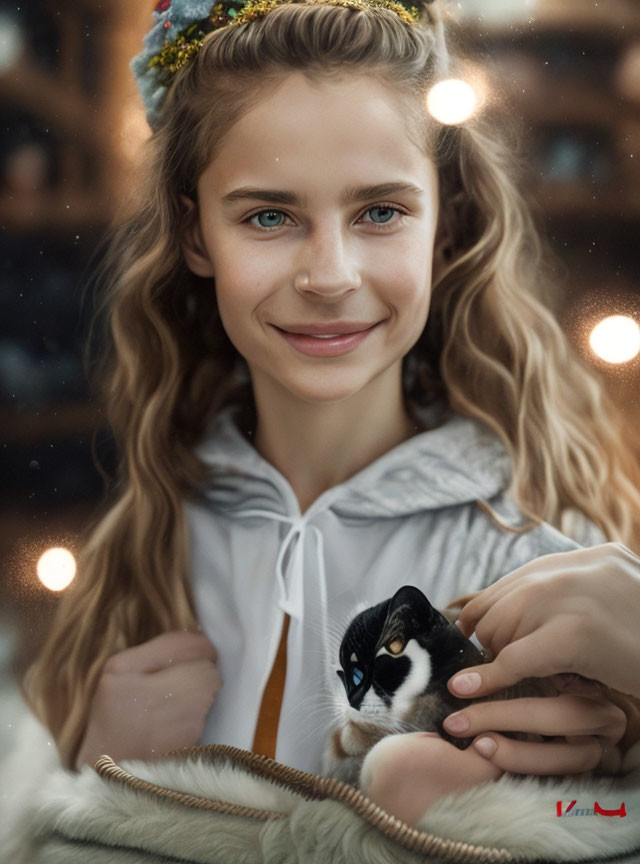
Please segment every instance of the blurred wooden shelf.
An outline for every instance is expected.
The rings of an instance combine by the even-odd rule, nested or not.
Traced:
[[[44,231],[54,234],[68,234],[75,229],[100,228],[106,225],[111,216],[112,202],[105,200],[99,200],[99,193],[93,194],[87,191],[68,190],[64,188],[48,190],[24,197],[13,196],[6,193],[0,196],[0,227],[5,230],[22,233]]]
[[[65,5],[72,9],[85,10],[89,12],[94,16],[107,18],[113,14],[114,8],[118,11],[118,7],[123,5],[127,0],[109,0],[109,2],[103,2],[103,0],[67,0]],[[151,4],[149,7],[151,11]]]
[[[513,40],[562,33],[569,35],[587,35],[618,42],[625,42],[640,38],[640,9],[637,3],[623,0],[603,0],[599,3],[592,0],[540,0],[539,5],[528,14],[514,15],[506,22],[491,19],[480,14],[469,14],[461,20],[461,27],[467,38],[473,41],[506,37]]]
[[[17,106],[50,123],[56,131],[60,130],[72,136],[75,141],[82,142],[100,151],[105,150],[100,124],[91,121],[91,115],[97,114],[97,109],[81,90],[37,67],[26,53],[19,63],[0,74],[0,100]]]
[[[56,22],[45,35],[55,42],[54,69],[44,68],[33,47],[36,42],[26,37],[24,50],[11,66],[0,71],[0,103],[11,112],[28,117],[33,126],[33,140],[42,150],[53,183],[60,184],[54,191],[41,182],[36,190],[18,199],[17,190],[23,188],[8,178],[0,195],[0,223],[4,228],[18,232],[42,231],[76,233],[81,228],[105,226],[112,218],[115,207],[127,190],[131,165],[135,161],[138,136],[133,105],[138,108],[144,122],[141,104],[129,66],[130,59],[142,47],[142,38],[151,23],[152,2],[137,4],[124,0],[69,0],[63,3],[45,0],[51,21]],[[15,150],[20,151],[21,142],[17,139]]]
[[[512,83],[503,78],[504,91],[516,108],[529,122],[538,126],[575,126],[612,128],[630,120],[640,122],[640,105],[632,103],[620,97],[613,100],[611,94],[602,89],[592,87],[576,79],[554,79],[550,78],[539,86],[520,88],[517,81]],[[553,99],[545,90],[553,91]]]
[[[39,409],[20,412],[10,412],[6,410],[0,410],[0,443],[8,446],[37,444],[45,440],[61,439],[73,435],[92,432],[105,425],[106,421],[101,408],[91,403],[82,402],[48,406]]]
[[[595,217],[609,219],[613,221],[632,222],[640,221],[640,191],[637,184],[631,185],[627,183],[624,191],[611,185],[597,187],[581,183],[561,182],[547,182],[528,191],[546,217],[552,218],[591,219]]]

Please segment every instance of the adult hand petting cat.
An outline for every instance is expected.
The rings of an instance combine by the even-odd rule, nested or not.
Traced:
[[[494,692],[528,677],[556,676],[555,680],[566,692],[552,700],[514,700],[509,703],[478,703],[457,713],[470,721],[466,731],[450,732],[467,736],[490,731],[484,746],[493,747],[495,755],[485,749],[485,755],[502,768],[517,773],[568,773],[587,770],[600,764],[603,770],[616,771],[616,751],[614,745],[623,736],[627,720],[623,712],[601,693],[596,682],[579,679],[573,686],[556,673],[576,673],[623,691],[640,695],[639,667],[640,651],[635,636],[640,608],[640,559],[618,543],[543,557],[518,569],[468,602],[457,623],[467,637],[475,630],[478,640],[497,657],[492,663],[469,669],[448,681],[450,692],[473,699]],[[567,736],[565,741],[539,744],[512,740],[498,734],[495,730],[529,731],[547,735]]]
[[[480,593],[464,607],[456,623],[467,637],[475,631],[480,643],[496,657],[492,663],[466,670],[450,679],[449,690],[456,695],[478,698],[532,676],[540,677],[563,673],[577,673],[625,693],[640,697],[640,643],[636,635],[640,616],[640,559],[623,545],[610,544],[545,556],[529,563],[508,575]],[[480,677],[468,680],[469,673]]]
[[[551,775],[580,773],[599,768],[607,773],[615,773],[620,767],[621,758],[616,746],[625,733],[626,717],[625,712],[605,697],[561,694],[555,697],[524,697],[511,700],[499,700],[471,705],[445,719],[443,726],[452,736],[469,737],[478,736],[471,746],[503,770],[518,774]],[[542,742],[517,740],[500,735],[498,731],[521,732],[536,735],[550,736],[556,740]]]
[[[84,764],[93,765],[100,755],[107,754],[116,760],[129,758],[142,759],[156,758],[168,751],[196,744],[202,733],[206,716],[222,683],[216,665],[217,651],[202,633],[176,631],[163,634],[142,644],[125,650],[111,657],[106,663],[93,700],[86,732],[75,763],[78,769]]]
[[[472,724],[465,736],[486,728],[519,731],[548,731],[572,736],[563,742],[531,743],[513,740],[492,732],[492,738],[499,742],[495,759],[487,758],[473,745],[462,751],[436,734],[427,732],[390,735],[384,738],[369,751],[362,765],[360,785],[363,792],[385,810],[412,825],[416,825],[426,810],[438,799],[499,778],[504,772],[553,775],[584,772],[596,767],[602,759],[602,749],[597,739],[587,734],[578,736],[576,730],[597,731],[611,741],[617,741],[624,730],[625,716],[611,703],[587,705],[562,696],[555,697],[528,698],[470,706],[450,717],[470,714]],[[484,711],[479,715],[471,714],[477,707]]]
[[[533,743],[514,741],[492,731],[492,737],[499,742],[499,758],[487,759],[473,745],[462,751],[433,732],[418,732],[386,736],[369,751],[363,762],[359,785],[365,794],[385,810],[412,825],[416,825],[423,814],[438,799],[499,778],[505,772],[552,775],[584,772],[596,767],[602,759],[602,749],[597,739],[586,734],[579,737],[575,731],[597,731],[613,742],[618,741],[625,724],[624,713],[610,703],[589,705],[560,696],[483,703],[484,716],[471,716],[472,727],[466,736],[484,728],[518,731],[548,731],[572,735],[563,743]],[[471,713],[471,707],[450,717]]]

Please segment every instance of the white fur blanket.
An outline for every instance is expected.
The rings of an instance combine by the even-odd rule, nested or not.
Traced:
[[[637,744],[624,761],[628,773],[614,782],[585,776],[545,782],[505,775],[497,781],[436,802],[423,817],[417,831],[386,814],[350,787],[284,768],[264,759],[260,771],[246,769],[257,758],[245,753],[244,760],[226,748],[200,748],[152,763],[134,762],[122,763],[132,781],[106,761],[104,778],[87,767],[76,775],[50,765],[45,777],[19,777],[14,764],[15,790],[7,788],[8,774],[3,775],[4,836],[0,817],[0,861],[12,864],[246,864],[434,864],[441,861],[466,862],[623,862],[640,864],[640,749]],[[617,810],[624,801],[626,815],[607,816],[593,812],[596,801],[602,810]],[[19,779],[23,783],[19,819],[16,810]],[[557,816],[559,800],[563,816]]]

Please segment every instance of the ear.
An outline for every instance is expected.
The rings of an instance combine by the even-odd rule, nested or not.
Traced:
[[[185,210],[185,227],[182,234],[181,245],[185,261],[189,269],[196,275],[204,277],[214,277],[213,263],[206,248],[202,234],[198,209],[194,201],[182,194],[180,198]]]
[[[451,254],[452,238],[450,229],[443,219],[440,219],[437,229],[434,244],[432,267],[432,284],[436,284],[439,280],[448,266]]]
[[[390,601],[389,616],[397,609],[403,606],[409,606],[411,610],[423,618],[428,618],[432,615],[434,610],[431,604],[421,590],[414,586],[410,585],[406,585],[398,589]]]

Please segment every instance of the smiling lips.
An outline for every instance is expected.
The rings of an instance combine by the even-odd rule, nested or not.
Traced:
[[[358,322],[332,322],[324,324],[293,325],[283,328],[273,325],[278,333],[297,351],[308,356],[325,357],[334,357],[349,353],[365,340],[380,322],[373,324]]]
[[[340,321],[338,322],[331,322],[314,324],[294,325],[277,328],[292,334],[307,335],[314,336],[341,335],[358,333],[376,326],[369,323],[358,322]]]

